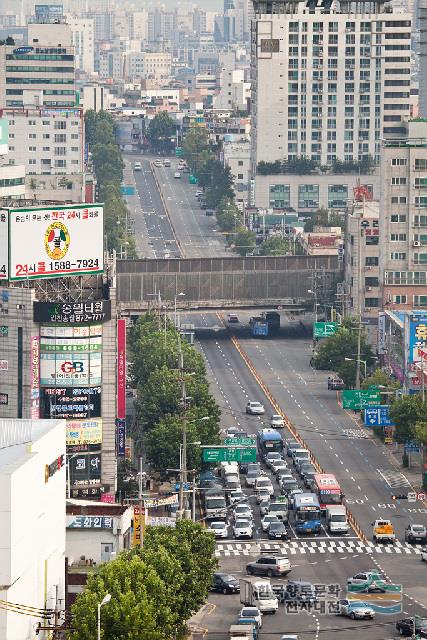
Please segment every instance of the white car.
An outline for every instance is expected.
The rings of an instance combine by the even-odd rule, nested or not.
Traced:
[[[181,177],[181,173],[179,172],[175,172],[174,174],[174,178],[176,179],[180,179]]]
[[[241,609],[239,616],[241,618],[250,618],[255,620],[259,628],[263,627],[262,626],[262,615],[263,615],[260,610],[257,607],[247,606]]]
[[[363,602],[352,600],[345,599],[341,599],[338,603],[338,610],[337,615],[347,616],[354,620],[355,619],[373,619],[375,615],[374,609],[367,604]]]
[[[155,166],[160,167],[162,166],[162,160],[158,158],[158,159],[155,160],[154,163]]]
[[[255,491],[257,494],[260,490],[264,489],[268,490],[271,496],[275,495],[274,494],[274,490],[273,485],[271,479],[267,476],[261,476],[256,479],[255,484]]]
[[[257,494],[256,500],[257,504],[259,504],[265,500],[270,500],[270,493],[269,489],[261,489]]]
[[[235,490],[230,493],[229,497],[230,505],[234,505],[234,504],[239,502],[245,498],[245,495],[242,490]]]
[[[267,467],[271,467],[271,465],[274,461],[283,460],[282,455],[278,452],[268,452],[264,460]]]
[[[233,516],[235,521],[239,519],[245,519],[252,520],[253,518],[253,514],[252,509],[249,505],[245,504],[239,504],[234,508],[234,512]]]
[[[252,520],[244,519],[243,518],[235,521],[233,528],[233,534],[235,539],[246,538],[253,538],[253,527]]]
[[[272,522],[280,522],[277,516],[268,513],[262,518],[261,522],[262,532],[267,532],[269,527]]]
[[[427,562],[427,551],[422,551],[421,554],[421,560]]]
[[[274,474],[277,475],[280,470],[282,470],[287,469],[287,465],[285,461],[283,460],[274,460],[271,464],[271,469]]]
[[[142,166],[141,162],[137,161],[134,164],[134,171],[142,171]]]
[[[270,426],[273,428],[284,428],[284,422],[283,417],[277,414],[273,414],[270,419]]]
[[[228,529],[228,527],[226,522],[218,521],[212,521],[209,526],[208,530],[213,532],[215,534],[215,538],[227,538],[229,534]]]
[[[265,409],[263,405],[259,402],[255,401],[249,401],[246,406],[246,413],[252,415],[262,415],[265,413]]]

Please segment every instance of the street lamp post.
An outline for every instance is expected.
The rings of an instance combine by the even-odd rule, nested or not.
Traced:
[[[309,289],[306,293],[310,294],[314,296],[314,309],[315,317],[315,321],[316,323],[318,319],[317,310],[318,306],[317,299],[317,290],[315,287],[314,291]]]
[[[177,298],[180,297],[187,295],[183,292],[181,292],[174,296],[174,323],[176,329],[177,327]]]
[[[345,361],[355,361],[356,363],[363,364],[364,366],[364,377],[366,380],[367,376],[367,361],[359,358],[351,358],[345,357]]]
[[[107,593],[104,597],[100,604],[98,602],[97,609],[97,640],[101,640],[101,607],[107,604],[111,599],[111,595]]]

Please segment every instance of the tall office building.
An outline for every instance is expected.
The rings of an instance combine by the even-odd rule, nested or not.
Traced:
[[[324,2],[324,7],[305,1],[278,2],[274,0],[254,0],[256,20],[252,21],[252,47],[251,58],[253,133],[252,172],[254,177],[259,161],[293,160],[298,156],[308,156],[322,165],[330,165],[336,160],[359,162],[372,155],[379,163],[381,138],[402,135],[402,120],[409,116],[410,106],[411,15],[395,13],[381,0],[370,2]]]
[[[427,117],[427,0],[419,0],[416,4],[420,38],[419,43],[419,114],[423,117]]]
[[[406,131],[400,140],[386,141],[383,146],[381,164],[381,176],[382,190],[380,212],[380,283],[382,294],[382,302],[385,309],[410,309],[427,307],[427,120],[414,120],[407,123]]]

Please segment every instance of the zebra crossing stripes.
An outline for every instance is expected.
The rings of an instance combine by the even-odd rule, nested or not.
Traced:
[[[409,481],[403,473],[395,471],[382,469],[377,469],[377,471],[390,488],[409,487],[411,486]]]
[[[344,539],[334,540],[329,539],[325,540],[312,540],[306,541],[302,540],[290,541],[285,543],[267,544],[259,541],[244,543],[240,542],[236,543],[217,543],[215,553],[216,557],[245,556],[255,556],[260,554],[279,553],[287,556],[302,555],[309,556],[315,554],[345,554],[354,555],[358,554],[399,555],[421,555],[422,548],[398,541],[393,544],[375,544],[371,542],[364,543],[358,539]]]

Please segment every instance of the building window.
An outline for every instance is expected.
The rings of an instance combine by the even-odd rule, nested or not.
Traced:
[[[35,165],[36,163],[36,159],[29,159],[29,164],[31,165]]]
[[[379,262],[379,258],[377,257],[372,256],[369,256],[365,257],[365,266],[378,266]]]
[[[404,252],[391,252],[390,255],[390,260],[406,260],[406,253]]]
[[[66,129],[67,123],[66,121],[55,121],[55,123],[54,127],[56,130],[61,129]]]
[[[30,146],[28,147],[29,151],[34,152],[36,151],[36,147],[34,146]]]
[[[275,185],[274,184],[269,186],[269,206],[275,209],[282,209],[286,208],[290,206],[290,185],[279,184]]]
[[[415,253],[413,257],[413,260],[414,264],[421,264],[426,265],[427,263],[427,253]]]
[[[406,221],[406,215],[404,214],[392,214],[390,219],[392,223],[405,223]]]
[[[425,215],[415,215],[414,218],[414,226],[417,227],[427,227],[427,216]]]
[[[406,242],[406,233],[392,233],[390,236],[390,240],[393,242]]]
[[[414,307],[427,307],[427,295],[415,295],[417,296],[413,296],[413,303]]]
[[[379,237],[377,236],[366,236],[365,239],[365,244],[368,246],[375,246],[379,244]]]
[[[427,196],[421,196],[419,197],[415,197],[415,206],[421,208],[427,208]]]
[[[379,299],[377,298],[365,298],[365,302],[364,304],[365,308],[375,308],[379,306]]]
[[[341,208],[346,206],[348,197],[348,185],[328,185],[328,207],[333,208]]]
[[[299,208],[319,208],[319,185],[313,184],[306,184],[304,185],[299,185],[298,192],[298,204]]]
[[[407,199],[406,196],[392,196],[391,199],[391,203],[394,204],[405,204],[407,203]]]
[[[394,295],[393,298],[393,302],[397,304],[406,304],[407,302],[407,296],[405,295]]]
[[[414,183],[415,188],[427,188],[427,177],[423,177],[419,178],[415,178]]]
[[[399,186],[402,185],[406,185],[407,182],[406,177],[402,177],[398,176],[399,177],[392,177],[391,180],[391,185]]]
[[[376,287],[379,285],[379,281],[378,277],[365,277],[365,287]]]
[[[415,159],[415,170],[427,170],[427,158],[423,158],[421,159]]]

